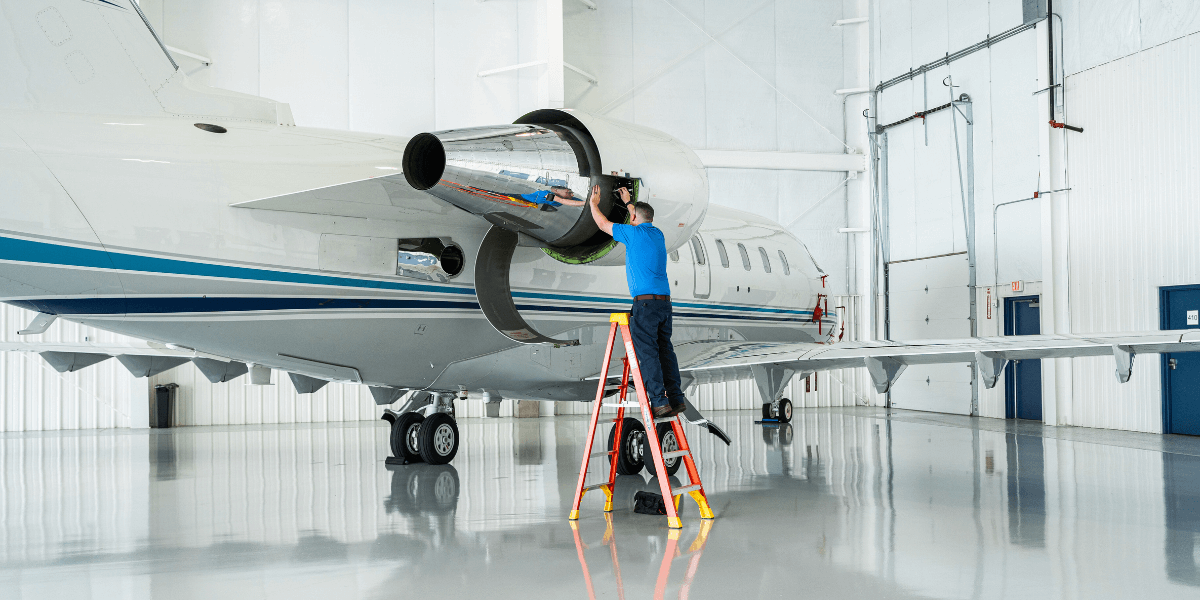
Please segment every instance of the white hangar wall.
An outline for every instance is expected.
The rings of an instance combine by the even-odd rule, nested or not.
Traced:
[[[605,0],[595,11],[574,0],[564,0],[565,60],[596,76],[596,83],[569,73],[565,80],[565,104],[668,132],[694,149],[865,154],[865,94],[846,98],[835,91],[867,86],[866,29],[861,26],[833,27],[836,20],[867,16],[866,0],[799,2],[784,0],[696,0],[684,2]],[[858,207],[866,195],[866,178],[849,179],[845,172],[709,168],[710,201],[774,219],[802,239],[830,279],[830,294],[855,294],[852,238],[837,229],[866,226],[866,213]]]
[[[541,0],[492,1],[458,0],[298,0],[265,2],[258,0],[141,0],[140,4],[166,45],[213,59],[211,67],[189,57],[178,57],[180,67],[199,83],[288,102],[298,125],[404,135],[438,129],[507,123],[530,110],[543,107],[536,92],[541,70],[526,69],[486,78],[477,77],[478,71],[533,61],[545,56]]]
[[[1159,329],[1159,286],[1200,283],[1200,250],[1188,228],[1197,218],[1193,192],[1200,177],[1200,149],[1190,133],[1200,130],[1191,104],[1200,89],[1200,3],[1055,0],[1053,10],[1061,16],[1059,71],[1065,76],[1064,122],[1085,128],[1084,134],[1067,133],[1060,160],[1065,163],[1067,220],[1068,330],[1073,333]],[[984,288],[999,279],[1001,298],[1009,281],[1026,281],[1025,295],[1042,293],[1042,200],[1001,207],[998,220],[999,278],[992,274],[992,208],[997,203],[1031,196],[1034,189],[1046,189],[1047,178],[1040,174],[1038,138],[1045,126],[1036,112],[1045,95],[1034,97],[1043,25],[930,73],[924,82],[918,79],[889,88],[879,96],[879,122],[886,125],[925,108],[923,82],[928,90],[930,107],[948,102],[942,79],[949,74],[974,101],[976,225],[981,335],[997,334],[1003,307],[994,307],[994,322],[984,319]],[[919,119],[888,131],[892,260],[965,250],[949,117],[945,110],[928,117],[929,147]],[[1021,24],[1020,1],[928,3],[906,0],[872,0],[874,84]],[[1066,360],[1072,394],[1043,409],[1048,424],[1162,432],[1162,391],[1158,357],[1145,356],[1129,384],[1117,384],[1110,359]],[[901,397],[895,406],[964,413],[969,403],[968,378],[948,382],[960,388],[951,408],[940,398]],[[992,391],[981,391],[980,415],[1003,418],[1003,382]],[[900,320],[919,324],[937,305],[900,299]],[[910,368],[897,388],[925,386],[925,375]],[[902,291],[922,290],[925,284],[919,276],[892,283]],[[932,319],[925,338],[954,331]],[[949,286],[965,300],[964,284]]]
[[[1076,333],[1159,329],[1159,287],[1200,283],[1200,246],[1196,243],[1195,224],[1200,221],[1200,207],[1195,198],[1200,181],[1200,145],[1195,138],[1200,126],[1193,101],[1200,96],[1200,33],[1193,33],[1067,76],[1066,86],[1069,123],[1084,127],[1085,134],[1067,137],[1069,195],[1070,327]],[[1162,432],[1162,385],[1159,356],[1145,356],[1139,362],[1136,373],[1126,385],[1114,380],[1112,360],[1078,359],[1071,361],[1073,394],[1062,416],[1063,424],[1153,432]],[[1200,19],[1192,19],[1191,26],[1200,30]]]
[[[978,330],[984,336],[1002,335],[1002,297],[1036,293],[1041,274],[1039,208],[1036,202],[1017,203],[997,210],[998,252],[993,252],[993,209],[996,204],[1033,196],[1039,185],[1038,162],[1037,68],[1035,31],[1029,30],[916,78],[885,89],[877,98],[878,124],[888,125],[949,102],[952,95],[943,80],[952,78],[955,99],[965,93],[972,99],[974,148],[966,147],[967,120],[957,117],[960,157],[958,161],[951,111],[947,109],[886,129],[888,236],[890,244],[891,338],[898,340],[970,337],[967,249],[959,170],[960,161],[965,180],[969,153],[973,151]],[[912,0],[873,0],[874,85],[1023,24],[1020,1],[930,3]],[[893,407],[970,414],[972,370],[965,364],[910,367],[892,390]],[[1004,383],[991,390],[980,389],[980,415],[1004,418]],[[1008,282],[1026,281],[1025,293],[1013,294]],[[987,311],[988,288],[992,289],[993,311]]]

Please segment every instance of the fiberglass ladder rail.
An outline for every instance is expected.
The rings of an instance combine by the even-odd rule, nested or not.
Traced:
[[[612,500],[620,449],[622,448],[622,427],[626,408],[639,408],[647,433],[642,444],[649,446],[651,457],[666,510],[669,529],[681,529],[682,525],[678,512],[682,495],[688,495],[698,504],[702,519],[714,519],[680,420],[678,416],[654,419],[645,390],[628,323],[629,313],[610,313],[611,325],[598,384],[598,388],[586,440],[578,482],[569,520],[578,520],[581,501],[587,490],[600,489],[607,495],[603,511],[612,512]],[[603,403],[612,354],[618,332],[621,336],[626,354],[619,390],[619,401],[614,404]],[[617,415],[614,421],[614,449],[606,452],[592,452],[601,411],[604,406],[617,407]],[[609,472],[606,483],[586,485],[587,470],[592,457],[609,456]],[[665,465],[665,458],[681,457],[690,481],[685,485],[672,489]],[[678,451],[663,453],[657,424],[669,422],[679,447]],[[627,394],[631,379],[636,389],[636,402],[626,402]]]

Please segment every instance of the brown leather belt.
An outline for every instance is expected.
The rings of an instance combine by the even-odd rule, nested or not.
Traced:
[[[633,298],[635,301],[644,300],[663,300],[670,301],[671,297],[668,295],[658,295],[649,294],[645,295],[640,295]]]

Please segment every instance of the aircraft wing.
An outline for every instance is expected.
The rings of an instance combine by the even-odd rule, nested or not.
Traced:
[[[1048,335],[899,342],[880,341],[824,345],[811,343],[729,342],[696,342],[677,345],[681,372],[688,373],[699,382],[752,377],[756,379],[779,380],[784,386],[793,374],[845,368],[866,367],[879,394],[888,391],[907,365],[976,362],[986,387],[993,387],[1008,362],[1014,360],[1113,355],[1118,379],[1124,383],[1131,374],[1135,354],[1200,351],[1200,329],[1080,335]]]

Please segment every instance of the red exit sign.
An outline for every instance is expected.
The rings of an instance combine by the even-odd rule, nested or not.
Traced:
[[[1012,281],[1011,284],[1011,292],[1023,292],[1023,281]]]

